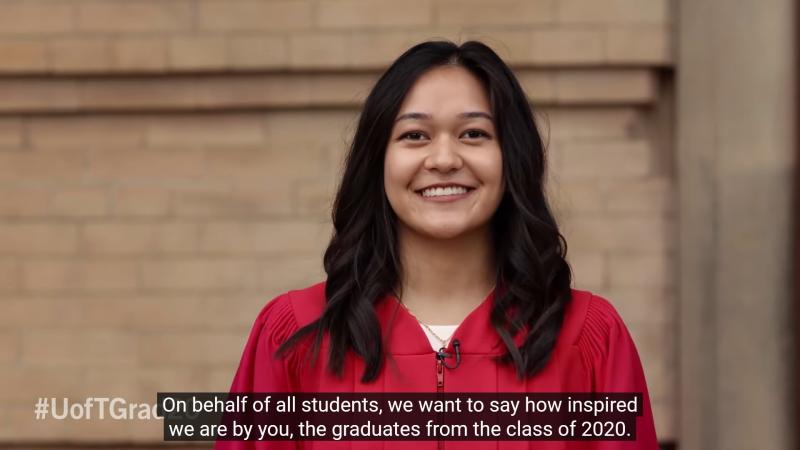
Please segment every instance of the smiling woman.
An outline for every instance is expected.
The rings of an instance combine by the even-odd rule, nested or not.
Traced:
[[[469,71],[458,65],[446,65],[434,68],[420,76],[400,106],[400,112],[391,132],[384,161],[384,183],[386,195],[397,220],[397,232],[401,266],[405,268],[405,279],[397,288],[404,293],[403,302],[423,324],[459,324],[495,284],[490,219],[498,208],[504,192],[503,160],[491,113],[491,106],[484,87]],[[454,251],[461,253],[466,257],[460,259]],[[434,338],[441,335],[430,331]],[[448,339],[438,339],[443,345]],[[423,285],[436,290],[426,290]]]
[[[641,364],[628,330],[609,302],[586,291],[572,290],[565,243],[544,196],[545,154],[528,99],[509,67],[487,46],[474,40],[460,45],[438,41],[418,44],[401,55],[380,78],[365,101],[334,204],[332,218],[335,232],[323,258],[328,279],[315,285],[285,293],[267,304],[256,320],[232,386],[232,392],[556,392],[609,392],[642,394],[642,408],[636,420],[635,441],[595,441],[501,442],[494,447],[568,449],[653,449],[657,447],[647,389]],[[330,448],[341,448],[341,442],[230,442],[219,442],[216,448]],[[447,448],[450,443],[432,441],[408,443],[388,439],[381,448]],[[487,448],[487,442],[458,441],[453,448]]]

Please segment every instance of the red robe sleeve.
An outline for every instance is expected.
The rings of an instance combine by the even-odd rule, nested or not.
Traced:
[[[629,332],[620,316],[611,304],[601,297],[593,296],[590,301],[584,327],[579,338],[578,343],[585,366],[592,379],[593,392],[627,392],[642,393],[643,400],[642,415],[636,418],[636,441],[594,441],[591,449],[604,450],[657,450],[658,446],[647,387],[644,373],[638,353]]]
[[[270,301],[259,313],[250,333],[237,371],[229,392],[243,393],[250,392],[291,392],[290,369],[291,358],[276,358],[275,353],[279,346],[299,328],[287,293]],[[297,448],[295,441],[216,441],[214,450],[293,450]]]

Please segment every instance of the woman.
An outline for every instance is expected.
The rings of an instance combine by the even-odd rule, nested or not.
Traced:
[[[643,392],[644,414],[637,419],[637,442],[447,442],[447,448],[657,448],[641,363],[626,327],[609,302],[583,291],[572,290],[565,243],[545,200],[543,185],[545,170],[544,150],[525,94],[507,65],[488,47],[472,40],[459,46],[449,42],[427,42],[416,45],[399,57],[377,82],[365,102],[333,208],[334,234],[323,258],[328,280],[307,288],[285,293],[267,304],[256,320],[231,390],[241,392]],[[435,448],[442,443],[426,442],[263,442],[265,448]],[[217,447],[257,446],[253,443],[227,442]]]

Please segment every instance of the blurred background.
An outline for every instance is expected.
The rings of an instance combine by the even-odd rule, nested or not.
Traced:
[[[790,0],[337,0],[1,0],[0,5],[0,448],[154,448],[163,445],[159,420],[36,420],[32,409],[39,396],[82,402],[88,397],[123,397],[128,401],[154,403],[157,391],[227,391],[256,313],[274,295],[324,279],[320,258],[330,233],[330,203],[363,98],[381,71],[407,48],[425,39],[483,40],[510,63],[533,103],[551,158],[548,189],[565,234],[577,287],[605,295],[621,312],[638,346],[647,376],[659,439],[667,449],[797,449],[795,313],[792,301],[792,248],[797,236],[791,203],[796,143],[796,9]]]

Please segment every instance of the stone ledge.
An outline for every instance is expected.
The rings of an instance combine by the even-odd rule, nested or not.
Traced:
[[[379,73],[318,73],[213,74],[173,76],[21,77],[0,77],[0,114],[76,113],[159,111],[249,110],[342,107],[359,107]],[[518,79],[534,103],[547,105],[650,104],[656,99],[658,88],[658,70],[634,68],[619,69],[589,69],[517,70]]]

